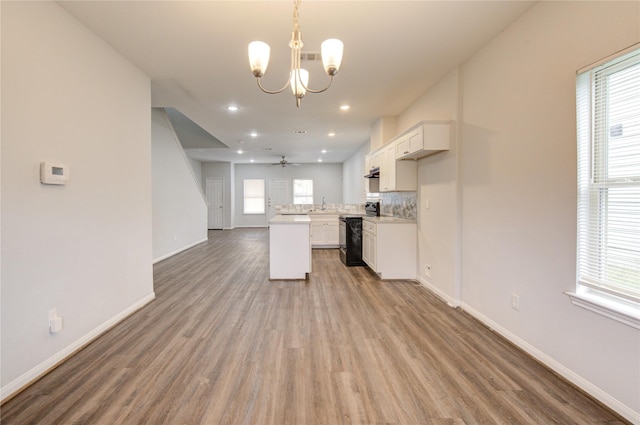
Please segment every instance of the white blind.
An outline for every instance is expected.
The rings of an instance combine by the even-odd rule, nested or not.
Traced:
[[[578,190],[578,238],[577,271],[578,284],[636,301],[640,301],[640,48],[577,75]]]
[[[293,184],[293,198],[294,204],[313,204],[313,180],[306,180],[294,179]]]
[[[244,206],[243,210],[244,214],[265,214],[265,184],[263,179],[244,179]]]

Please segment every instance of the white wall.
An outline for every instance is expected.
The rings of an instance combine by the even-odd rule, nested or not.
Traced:
[[[575,289],[576,185],[575,71],[640,40],[640,2],[540,2],[467,61],[427,91],[396,119],[399,133],[422,119],[456,119],[458,131],[451,151],[419,160],[418,167],[419,279],[451,304],[461,304],[463,308],[635,423],[640,423],[640,331],[573,305],[563,291]],[[511,293],[520,295],[521,311],[511,309]],[[426,262],[433,266],[432,278],[427,279],[423,272]],[[424,205],[426,199],[431,202],[428,211]]]
[[[2,235],[1,366],[2,399],[7,397],[114,323],[153,298],[152,268],[150,82],[142,73],[52,2],[2,2],[1,26],[2,48],[2,130],[1,231]],[[69,165],[71,180],[67,186],[52,186],[39,184],[39,163],[44,160],[57,160]],[[48,311],[53,307],[63,317],[64,329],[58,334],[48,334]]]
[[[343,196],[342,191],[342,164],[302,164],[298,166],[289,166],[285,167],[256,164],[235,164],[235,207],[234,226],[240,227],[267,226],[267,215],[243,215],[243,179],[255,179],[262,178],[266,180],[271,178],[286,179],[312,179],[314,183],[314,204],[321,204],[323,195],[327,203],[342,203]]]
[[[188,160],[192,170],[197,182],[201,182],[202,180],[202,162],[198,160],[192,158],[188,158]],[[204,189],[200,188],[200,189],[204,196]]]
[[[153,261],[158,261],[207,240],[207,203],[191,165],[180,144],[163,109],[155,107],[152,111],[152,135],[153,239]]]
[[[640,11],[638,2],[540,2],[462,66],[461,76],[463,133],[462,138],[462,305],[517,342],[636,423],[640,423],[640,331],[574,306],[562,291],[575,289],[576,231],[576,160],[575,73],[578,69],[640,40]],[[511,293],[520,295],[520,312],[511,308]]]
[[[441,152],[419,160],[418,165],[417,215],[418,225],[418,279],[452,305],[459,305],[459,256],[460,218],[458,164],[458,135],[457,126],[459,98],[459,72],[455,68],[402,113],[398,118],[398,132],[404,131],[422,120],[453,120],[454,134],[449,151]],[[431,277],[425,275],[425,265],[431,266]],[[429,208],[425,208],[428,200]]]
[[[355,204],[366,202],[365,181],[364,176],[369,171],[364,169],[365,156],[369,153],[370,143],[368,140],[350,157],[344,162],[342,171],[343,177],[343,196],[342,203],[349,204]]]

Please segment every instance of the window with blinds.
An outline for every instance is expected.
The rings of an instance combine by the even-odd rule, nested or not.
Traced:
[[[313,204],[313,180],[307,179],[293,179],[293,204]]]
[[[585,289],[627,300],[634,304],[640,302],[640,49],[636,46],[635,50],[629,51],[577,75],[578,194],[578,216],[577,269],[578,291]]]
[[[244,214],[265,214],[265,183],[263,179],[245,179],[243,182],[243,188],[244,192],[243,199],[243,210]]]

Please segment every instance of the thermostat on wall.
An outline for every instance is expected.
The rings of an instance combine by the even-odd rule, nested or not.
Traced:
[[[40,165],[40,182],[43,184],[66,185],[69,180],[69,166],[65,164],[55,163],[47,161],[43,161]]]

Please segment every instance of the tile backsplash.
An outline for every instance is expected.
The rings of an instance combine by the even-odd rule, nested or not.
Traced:
[[[379,194],[379,198],[381,206],[381,215],[386,216],[392,216],[412,220],[416,220],[417,216],[417,201],[416,192],[384,192]],[[286,204],[275,206],[277,214],[286,213],[300,213],[305,214],[310,211],[314,211],[322,210],[322,205],[318,204]],[[324,204],[325,210],[340,213],[360,213],[364,214],[364,204],[332,204]]]
[[[393,216],[413,220],[417,220],[417,199],[416,192],[385,192],[380,193],[381,215]]]

